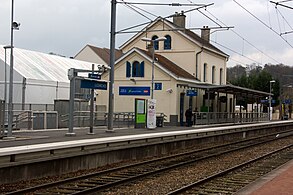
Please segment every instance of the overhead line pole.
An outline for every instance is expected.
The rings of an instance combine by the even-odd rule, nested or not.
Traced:
[[[12,105],[13,97],[13,65],[14,61],[13,50],[13,33],[14,29],[13,25],[14,15],[14,0],[12,0],[11,11],[11,42],[10,47],[11,45],[10,60],[10,70],[9,87],[9,95],[8,112],[8,131],[7,135],[8,139],[9,137],[13,138],[12,136],[12,132],[13,114],[13,103]]]
[[[113,132],[113,121],[114,101],[114,73],[115,53],[115,48],[116,22],[116,4],[117,4],[116,0],[112,0],[111,3],[111,23],[110,42],[110,66],[111,68],[109,78],[110,83],[109,84],[109,93],[108,112],[108,129],[105,131],[108,132]]]

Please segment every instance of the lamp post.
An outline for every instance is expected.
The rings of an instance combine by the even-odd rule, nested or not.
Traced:
[[[11,46],[5,46],[3,47],[5,51],[5,64],[4,73],[5,71],[4,76],[5,83],[4,86],[4,103],[5,101],[4,108],[4,120],[6,120],[6,113],[5,109],[6,111],[7,99],[7,59],[6,50],[11,48]]]
[[[270,83],[270,89],[269,102],[269,122],[271,119],[271,105],[272,101],[271,92],[272,91],[271,86],[272,88],[272,83],[275,83],[275,80],[271,80]]]
[[[11,45],[10,43],[11,48],[10,59],[10,71],[9,88],[9,95],[8,112],[8,132],[7,136],[9,139],[9,137],[13,138],[12,135],[12,131],[13,113],[12,109],[13,93],[13,67],[14,63],[13,54],[13,34],[14,30],[19,30],[20,23],[14,22],[14,17],[13,19],[14,13],[14,0],[12,0],[11,13]]]
[[[155,42],[164,41],[167,39],[164,37],[160,37],[156,39],[153,40],[149,38],[145,37],[141,39],[142,41],[149,42],[152,44],[152,71],[151,75],[152,73],[151,78],[151,99],[153,99],[154,91],[154,62],[155,46]]]
[[[4,76],[5,83],[4,86],[4,100],[6,105],[7,103],[7,56],[6,52],[7,54],[6,50],[11,48],[11,46],[5,46],[3,47],[5,51],[5,64],[4,73],[5,71]]]

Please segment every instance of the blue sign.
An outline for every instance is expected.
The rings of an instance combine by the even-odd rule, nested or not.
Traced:
[[[103,81],[86,80],[85,80],[81,80],[80,88],[81,86],[81,88],[96,89],[107,90],[107,82]]]
[[[291,104],[292,102],[292,100],[290,99],[287,99],[283,100],[283,103],[286,104]]]
[[[197,96],[197,91],[193,90],[187,90],[186,96]]]
[[[126,86],[122,86],[124,87],[119,87],[119,95],[136,95],[149,96],[150,94],[150,87],[140,87]]]
[[[101,75],[99,74],[89,73],[88,76],[90,78],[100,80],[101,79]]]
[[[154,90],[162,90],[162,83],[154,83]]]

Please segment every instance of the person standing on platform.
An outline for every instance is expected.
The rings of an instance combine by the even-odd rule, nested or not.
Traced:
[[[188,127],[192,126],[192,108],[190,107],[186,110],[185,114],[186,120],[186,126]]]

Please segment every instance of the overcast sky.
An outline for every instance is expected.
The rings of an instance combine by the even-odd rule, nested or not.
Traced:
[[[276,10],[275,5],[266,0],[217,0],[213,1],[207,0],[198,1],[192,0],[178,0],[174,1],[166,0],[124,0],[128,2],[163,3],[178,3],[187,4],[191,3],[206,4],[214,3],[214,5],[209,6],[205,9],[201,9],[202,13],[196,11],[186,13],[186,24],[187,28],[199,28],[205,25],[212,27],[216,27],[220,24],[223,26],[233,26],[233,29],[212,32],[211,37],[212,44],[230,55],[229,66],[237,64],[242,64],[242,65],[255,63],[262,65],[269,63],[275,64],[280,63],[287,65],[293,66],[293,33],[289,33],[281,36],[278,34],[293,31],[293,10],[279,5]],[[110,13],[111,0],[14,0],[14,21],[21,23],[20,30],[14,32],[14,43],[15,47],[47,53],[52,52],[67,56],[67,57],[74,56],[87,44],[91,44],[99,47],[109,47],[110,40],[109,36],[110,26]],[[118,3],[117,8],[117,31],[138,24],[151,21],[140,15],[124,5]],[[11,0],[0,0],[0,45],[9,45],[10,41]],[[169,6],[150,6],[134,5],[154,14],[150,15],[140,10],[139,11],[154,20],[156,16],[164,17],[173,13],[191,9],[196,7],[190,6],[171,7]],[[134,34],[118,34],[116,37],[116,45],[117,49],[121,45]],[[293,1],[283,2],[284,5],[293,7]],[[219,24],[216,24],[201,13],[206,14]],[[251,14],[244,10],[245,7]],[[197,29],[196,33],[200,33]]]

